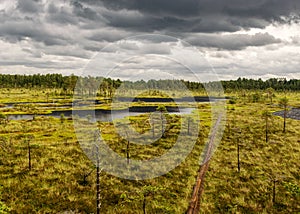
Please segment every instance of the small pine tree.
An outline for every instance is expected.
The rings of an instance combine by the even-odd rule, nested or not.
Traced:
[[[60,117],[60,121],[62,125],[63,124],[65,120],[65,117],[63,113],[61,113]]]

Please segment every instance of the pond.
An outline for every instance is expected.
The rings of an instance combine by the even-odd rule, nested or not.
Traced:
[[[38,106],[39,109],[54,109],[51,114],[39,115],[35,116],[42,116],[47,117],[51,116],[56,118],[60,118],[62,113],[67,118],[71,118],[73,113],[81,117],[87,117],[87,115],[95,115],[96,120],[101,121],[112,121],[112,117],[115,119],[119,119],[123,118],[127,116],[135,116],[143,113],[147,113],[156,111],[157,106],[139,106],[131,107],[126,110],[95,110],[96,111],[88,110],[77,110],[73,112],[72,110],[60,110],[60,108],[72,108],[72,103],[59,104],[55,102],[51,103],[41,102],[32,103],[28,102],[17,102],[13,103],[5,103],[5,107],[1,108],[12,108],[18,104],[32,104]],[[165,103],[195,102],[208,102],[223,101],[228,98],[216,97],[197,96],[195,97],[184,97],[175,99],[169,98],[138,98],[122,97],[118,97],[117,100],[123,102],[131,102],[160,103],[158,102]],[[182,108],[180,113],[178,107],[167,106],[168,113],[173,114],[187,114],[191,113],[194,108]],[[35,115],[29,114],[8,114],[10,120],[32,120]],[[101,104],[101,101],[98,100],[94,101],[90,101],[74,100],[73,105],[78,106],[89,106],[93,104]]]
[[[139,98],[125,97],[120,97],[114,98],[117,100],[121,102],[137,102],[154,103],[152,102],[159,103],[166,103],[170,102],[172,103],[177,102],[175,103],[190,102],[209,102],[222,101],[228,99],[227,97],[214,97],[200,96],[197,96],[193,97],[186,97],[171,99],[173,98],[161,98],[153,97],[155,98],[147,97],[143,98],[143,97]],[[31,104],[37,106],[41,109],[60,108],[68,108],[72,106],[72,104],[73,104],[77,106],[87,106],[93,104],[99,104],[103,103],[99,100],[86,101],[80,100],[74,100],[73,103],[66,103],[62,104],[58,102],[56,101],[58,100],[53,100],[53,102],[18,102],[0,103],[4,105],[0,107],[3,109],[12,108],[18,105],[27,105]]]
[[[60,118],[62,113],[67,118],[71,118],[73,113],[78,116],[84,118],[85,118],[89,115],[95,115],[96,120],[98,121],[107,122],[112,121],[112,118],[117,119],[121,119],[128,116],[136,116],[145,113],[153,112],[157,109],[156,108],[155,106],[145,106],[141,107],[136,107],[123,110],[94,110],[96,111],[90,110],[77,110],[73,112],[72,110],[58,111],[53,111],[52,113],[43,115],[35,115],[38,116],[50,117]],[[167,107],[168,113],[173,114],[189,114],[195,109],[193,108],[181,108],[179,113],[178,108],[174,107]],[[35,116],[31,114],[12,114],[8,116],[10,120],[32,120]]]
[[[286,117],[291,119],[300,120],[300,108],[293,108],[291,109],[287,112],[287,113]],[[284,111],[279,111],[277,112],[272,113],[276,116],[284,117]]]

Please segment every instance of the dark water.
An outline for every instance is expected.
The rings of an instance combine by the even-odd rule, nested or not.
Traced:
[[[144,113],[154,112],[155,111],[157,107],[153,106],[144,106],[142,107],[136,107],[125,110],[112,110],[114,111],[106,110],[77,110],[71,111],[73,110],[59,111],[54,111],[50,114],[44,115],[35,115],[38,116],[50,117],[60,118],[62,113],[66,118],[70,118],[74,115],[73,114],[83,118],[91,117],[92,120],[102,121],[106,122],[107,121],[111,121],[114,119],[121,119],[128,116],[135,116]],[[173,114],[189,114],[195,109],[193,108],[181,108],[180,110],[176,107],[167,107],[168,113]],[[12,120],[32,120],[35,116],[30,114],[25,114],[17,115],[11,114],[13,115],[9,115],[9,119]]]
[[[291,109],[287,112],[286,117],[291,119],[300,120],[300,108],[293,108]],[[277,112],[272,113],[276,116],[284,117],[284,111],[279,111]]]
[[[147,98],[149,97],[143,98],[136,98],[124,97],[120,97],[114,98],[118,101],[125,102],[174,102],[178,103],[179,102],[213,102],[215,101],[227,99],[228,98],[222,97],[214,97],[200,96],[196,96],[194,97],[186,97],[171,99],[173,98]]]
[[[114,111],[106,110],[94,110],[96,111],[88,110],[79,110],[75,111],[69,110],[56,110],[51,113],[46,115],[35,115],[38,116],[43,116],[47,117],[51,116],[53,117],[60,118],[62,113],[66,118],[71,118],[73,114],[85,118],[89,115],[97,120],[104,121],[112,121],[112,117],[115,119],[119,119],[123,118],[127,116],[133,116],[149,112],[154,112],[158,106],[138,106],[136,107],[131,107],[126,110],[112,110]],[[119,101],[124,102],[144,102],[149,103],[158,102],[169,102],[173,103],[184,102],[212,102],[219,101],[227,99],[223,97],[213,97],[197,96],[195,97],[185,97],[176,99],[168,98],[135,98],[121,97],[115,98]],[[1,108],[12,108],[16,104],[30,104],[41,105],[37,108],[44,109],[51,109],[68,108],[73,107],[71,103],[68,104],[55,106],[56,103],[47,103],[39,102],[41,103],[19,102],[14,103],[6,103],[5,102],[6,106]],[[166,110],[170,113],[184,114],[188,114],[192,112],[193,108],[181,108],[179,113],[178,107],[169,106]],[[94,101],[92,100],[88,102],[87,101],[83,102],[82,100],[75,100],[73,103],[74,106],[89,106],[102,103],[98,100]],[[29,120],[33,119],[34,115],[26,114],[17,115],[11,114],[13,115],[9,115],[9,119],[14,120]]]

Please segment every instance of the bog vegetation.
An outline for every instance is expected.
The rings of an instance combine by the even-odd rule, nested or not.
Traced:
[[[53,74],[28,76],[10,75],[0,75],[1,88],[0,129],[0,213],[63,213],[67,211],[77,213],[96,213],[96,171],[95,166],[82,151],[75,134],[72,119],[62,115],[58,118],[39,115],[47,113],[72,101],[75,84],[79,78],[79,84],[95,84],[102,78],[80,78],[73,75],[68,77]],[[290,119],[288,113],[290,109],[300,107],[300,80],[271,79],[267,81],[239,79],[235,81],[223,81],[227,100],[227,117],[226,126],[222,140],[211,161],[206,176],[204,191],[201,200],[202,213],[300,213],[300,177],[299,173],[300,163],[300,120]],[[160,156],[172,148],[180,130],[182,120],[187,120],[189,125],[183,128],[188,142],[191,132],[195,131],[195,123],[199,123],[200,129],[197,142],[193,150],[183,163],[168,173],[160,177],[141,181],[136,181],[121,179],[108,174],[103,171],[100,176],[101,198],[101,213],[186,213],[199,167],[200,155],[208,138],[211,122],[210,103],[198,103],[200,122],[196,117],[195,111],[188,115],[166,114],[166,127],[155,127],[159,131],[165,129],[161,138],[151,145],[143,146],[129,143],[118,135],[112,122],[99,122],[98,126],[111,149],[125,158],[145,160]],[[75,95],[92,93],[102,101],[101,108],[107,108],[114,91],[123,83],[119,80],[104,79],[98,91],[75,91]],[[130,122],[136,131],[143,133],[152,129],[148,113],[130,117]],[[176,81],[161,80],[161,81],[135,82],[126,82],[138,91],[138,84],[149,84],[149,87],[165,90],[176,87]],[[198,83],[183,82],[196,95],[205,95],[204,86]],[[32,120],[11,120],[8,115],[26,113],[37,115]],[[159,97],[164,95],[152,89],[145,97]],[[164,109],[171,103],[160,103],[160,109]],[[282,117],[276,116],[272,113],[282,111]],[[90,118],[81,118],[82,122],[89,123]],[[141,101],[134,105],[147,105]],[[185,96],[176,92],[175,97]],[[9,102],[15,104],[9,107]]]

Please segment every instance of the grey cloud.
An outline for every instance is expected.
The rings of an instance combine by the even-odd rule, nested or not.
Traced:
[[[75,16],[71,13],[68,12],[65,8],[61,7],[58,7],[54,4],[52,3],[48,5],[47,12],[47,21],[52,22],[50,23],[66,24],[70,24],[74,25],[78,24],[79,21],[77,16]]]
[[[58,63],[54,61],[39,61],[39,62],[28,60],[19,61],[21,60],[17,61],[0,61],[0,65],[3,66],[12,66],[21,65],[27,67],[46,69],[48,68],[55,69],[70,69],[74,68],[74,67],[70,65],[66,65],[62,63]]]
[[[54,3],[50,3],[48,6],[48,11],[50,14],[54,14],[58,12],[59,10],[59,8],[55,6],[55,4]]]
[[[46,49],[45,54],[50,54],[56,56],[63,56],[79,58],[85,59],[89,59],[91,58],[91,54],[90,54],[86,51],[85,51],[80,48],[68,48],[62,49],[58,48],[55,50],[47,50]]]
[[[101,51],[105,46],[106,45],[100,44],[102,45],[96,44],[87,44],[83,46],[84,50],[88,51],[97,52]]]
[[[171,47],[166,44],[150,44],[148,45],[144,45],[139,51],[139,53],[146,54],[154,54],[163,55],[167,55],[171,53]]]
[[[14,45],[26,46],[19,49],[29,57],[27,63],[24,58],[18,62],[14,62],[15,53],[7,54],[5,59],[1,60],[0,65],[13,64],[24,65],[28,67],[62,68],[74,66],[69,61],[81,62],[90,57],[92,52],[105,51],[114,53],[115,49],[101,49],[114,42],[137,34],[154,33],[172,35],[199,47],[206,47],[201,50],[217,52],[215,56],[223,63],[222,59],[230,58],[230,54],[236,52],[232,50],[243,50],[250,46],[268,46],[260,49],[267,52],[267,48],[277,48],[288,45],[299,46],[300,42],[298,37],[291,38],[292,42],[279,40],[268,34],[232,34],[232,32],[254,28],[264,28],[274,22],[280,23],[291,23],[300,17],[300,1],[294,0],[183,0],[50,0],[16,0],[17,4],[13,9],[0,11],[0,40],[8,41]],[[136,54],[143,54],[154,53],[165,55],[170,53],[169,43],[177,43],[177,39],[163,37],[163,38],[149,36],[142,41],[137,40],[135,44],[123,44],[120,48]],[[51,57],[62,61],[58,67],[51,61]],[[225,70],[235,69],[234,65],[223,66]],[[135,45],[140,42],[148,45],[141,47]],[[49,57],[46,61],[42,62],[45,58],[44,53]],[[277,43],[281,45],[271,45]]]
[[[220,49],[235,50],[240,50],[245,48],[249,46],[263,46],[276,43],[280,43],[282,41],[266,33],[262,34],[263,33],[258,33],[254,35],[242,34],[220,35],[215,34],[213,35],[204,34],[206,35],[194,35],[186,38],[186,41],[193,45],[201,47],[212,47]]]
[[[94,33],[92,33],[92,35],[85,37],[88,39],[94,41],[101,41],[114,42],[125,38],[130,35],[128,32],[122,31],[115,29],[103,29],[100,31],[98,31]]]
[[[300,1],[288,0],[284,1],[280,0],[254,0],[250,1],[246,0],[165,0],[113,0],[115,1],[107,0],[76,0],[82,2],[91,7],[99,6],[104,6],[109,9],[111,15],[106,14],[106,19],[108,20],[108,24],[112,26],[148,32],[165,29],[170,31],[201,32],[215,32],[226,31],[230,32],[237,31],[243,28],[246,29],[253,27],[263,28],[274,21],[286,21],[281,17],[287,17],[294,13],[299,15],[300,9]],[[141,15],[136,15],[136,19],[131,17],[133,12]],[[123,15],[118,15],[119,11]]]
[[[30,49],[32,48],[22,48],[22,52],[23,51],[27,53],[31,54],[32,57],[38,58],[42,58],[42,52],[35,50]]]
[[[261,1],[257,0],[247,1],[242,1],[242,4],[238,4],[238,0],[235,0],[235,4],[228,5],[224,6],[224,12],[232,16],[243,17],[261,17],[262,19],[271,20],[275,20],[280,21],[281,19],[282,21],[281,16],[288,16],[292,14],[292,13],[296,13],[299,14],[300,5],[300,1],[290,0],[284,0],[286,1],[278,0],[269,0]]]
[[[55,35],[50,32],[43,27],[42,24],[29,21],[28,21],[18,20],[20,21],[16,21],[6,22],[0,25],[0,37],[1,37],[8,41],[13,42],[17,42],[24,39],[29,38],[39,42],[43,42],[45,44],[49,46],[56,45],[64,45],[68,44],[67,39],[62,35]]]
[[[292,39],[292,43],[295,45],[300,45],[300,36],[294,36],[290,39]]]
[[[85,48],[88,50],[94,50],[103,52],[108,53],[115,53],[119,51],[127,53],[129,55],[137,55],[152,54],[167,55],[171,53],[171,48],[172,44],[173,46],[176,44],[165,43],[167,42],[159,43],[152,43],[148,41],[136,40],[135,37],[130,37],[122,41],[121,39],[119,43],[108,43],[104,46],[102,47],[103,49],[93,47],[89,46]]]
[[[142,54],[142,55],[146,54],[150,54],[167,55],[171,53],[171,48],[168,44],[164,43],[157,44],[151,43],[146,44],[144,43],[140,45],[137,44],[133,41],[129,42],[127,42],[116,45],[117,48],[122,49],[129,53],[138,54],[136,55]],[[115,51],[117,50],[116,48]]]
[[[71,0],[72,7],[73,5],[73,10],[74,14],[75,14],[83,18],[91,20],[99,20],[99,15],[96,11],[89,7],[86,7],[77,0],[73,0],[72,2]]]
[[[159,16],[164,15],[162,16],[192,17],[206,15],[228,14],[229,15],[241,17],[262,17],[266,19],[274,19],[275,17],[286,16],[293,12],[299,13],[300,6],[300,2],[293,0],[284,0],[286,1],[278,0],[254,0],[250,1],[246,0],[163,0],[165,1],[157,0],[118,0],[110,1],[112,0],[90,1],[85,2],[101,2],[108,7],[116,10],[123,9],[136,10]]]
[[[38,1],[34,0],[20,0],[18,1],[18,5],[17,7],[20,11],[30,13],[35,13],[41,10],[41,8],[38,3]]]
[[[113,1],[105,0],[100,1],[106,6],[111,9],[119,10],[122,9],[136,10],[141,11],[147,13],[159,15],[174,15],[174,13],[177,17],[178,15],[185,16],[192,16],[196,14],[200,9],[201,5],[199,0],[164,0],[166,1],[156,0],[120,0]],[[93,1],[88,1],[91,2]]]
[[[155,44],[158,43],[171,43],[171,42],[175,43],[179,41],[178,36],[168,36],[163,34],[165,33],[162,33],[162,36],[158,36],[158,34],[144,34],[141,36],[133,36],[132,39],[146,43],[146,42],[150,42]]]

